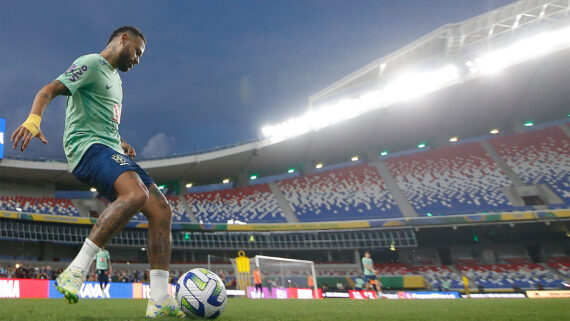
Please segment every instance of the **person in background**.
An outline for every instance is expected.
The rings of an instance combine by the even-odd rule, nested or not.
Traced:
[[[372,282],[370,281],[374,280],[375,286],[377,292],[381,293],[381,289],[380,282],[376,282],[378,279],[377,275],[377,271],[373,266],[373,261],[369,252],[367,251],[366,251],[363,258],[362,259],[363,273],[367,283],[366,285],[366,289],[368,290],[372,288]]]
[[[105,290],[109,282],[109,276],[112,272],[110,257],[110,255],[107,249],[103,248],[95,256],[93,260],[94,261],[97,275],[97,279],[99,283],[102,293],[104,299],[105,297]]]
[[[259,267],[256,267],[253,273],[255,288],[255,292],[258,293],[260,298],[263,296],[262,284],[262,280],[260,272]]]
[[[179,280],[178,273],[174,271],[171,271],[170,274],[172,276],[171,279],[170,284],[176,284],[178,281]]]
[[[450,290],[451,281],[449,279],[445,279],[441,281],[441,285],[442,291],[447,292]]]
[[[366,285],[366,283],[363,279],[363,278],[359,276],[354,280],[355,282],[355,290],[360,291],[364,289]]]
[[[46,275],[48,280],[52,280],[53,275],[53,271],[50,265],[47,265],[46,268]]]
[[[9,265],[6,269],[6,278],[12,278],[14,274],[14,273],[13,269],[11,265]]]

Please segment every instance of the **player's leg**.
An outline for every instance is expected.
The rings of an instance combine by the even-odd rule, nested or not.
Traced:
[[[139,177],[136,172],[130,170],[122,173],[118,176],[112,185],[117,197],[102,213],[95,224],[77,256],[56,281],[58,291],[64,294],[69,303],[77,303],[79,296],[79,290],[94,256],[101,250],[101,248],[123,229],[133,215],[145,205],[148,198],[148,190]]]
[[[102,298],[105,298],[104,289],[104,280],[103,276],[104,272],[103,270],[97,270],[98,281],[99,283],[102,294]]]
[[[106,292],[105,292],[107,288],[109,281],[109,270],[106,270],[102,273],[104,273],[103,278],[103,285],[102,290],[103,298],[107,298]]]
[[[104,246],[117,234],[121,232],[132,217],[142,208],[143,208],[149,199],[149,192],[135,171],[126,171],[117,178],[114,184],[114,188],[117,196],[116,200],[107,207],[99,217],[96,223],[93,227],[88,237],[92,242],[100,248]]]
[[[165,197],[154,182],[148,186],[149,194],[149,200],[141,211],[149,220],[147,242],[147,251],[150,263],[150,297],[147,306],[146,317],[172,316],[184,316],[175,300],[169,294],[168,290],[169,270],[171,255],[171,234],[172,212],[170,205]],[[139,173],[144,180],[148,180],[144,173]]]
[[[378,298],[382,298],[382,285],[380,281],[380,277],[378,276],[376,276],[375,284],[378,297]]]
[[[149,199],[142,210],[142,212],[147,218],[149,222],[147,242],[147,248],[151,270],[158,269],[167,271],[169,270],[171,255],[171,234],[172,212],[170,205],[155,183],[148,187],[149,193]]]

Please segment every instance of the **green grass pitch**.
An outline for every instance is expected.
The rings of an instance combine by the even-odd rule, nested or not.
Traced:
[[[218,320],[262,320],[266,321],[315,320],[333,320],[337,321],[352,320],[404,320],[408,321],[417,320],[483,320],[487,321],[504,320],[522,321],[527,320],[570,320],[570,299],[471,299],[449,300],[353,300],[345,299],[305,300],[251,300],[239,298],[230,298],[224,312]],[[0,320],[38,320],[42,321],[79,320],[85,321],[100,320],[147,320],[144,316],[147,300],[121,299],[106,300],[96,299],[84,299],[74,306],[58,299],[0,299]]]

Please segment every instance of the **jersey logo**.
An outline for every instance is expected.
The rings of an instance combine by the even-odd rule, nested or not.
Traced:
[[[120,124],[121,114],[122,109],[122,105],[120,104],[115,104],[113,107],[113,121],[118,122],[116,123]]]
[[[72,77],[68,79],[70,80],[68,81],[74,82],[78,80],[81,75],[83,75],[84,72],[87,71],[88,67],[86,65],[80,66],[82,67],[75,69],[76,68],[71,69],[77,65],[72,65],[68,70],[66,73],[72,73]]]
[[[123,155],[119,154],[115,154],[111,156],[112,159],[117,162],[120,166],[127,165],[128,165],[128,162],[124,159]]]

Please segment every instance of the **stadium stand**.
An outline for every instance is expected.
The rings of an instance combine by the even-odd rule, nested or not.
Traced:
[[[293,178],[278,182],[278,185],[301,222],[376,219],[401,217],[402,215],[393,198],[385,187],[382,179],[375,168],[369,165],[359,165],[340,169]]]
[[[513,206],[503,194],[502,188],[512,185],[511,181],[507,177],[486,153],[482,146],[478,143],[466,143],[435,150],[393,158],[385,160],[387,167],[406,197],[421,216],[429,212],[434,215],[465,214],[489,211],[497,211],[514,210]]]
[[[557,257],[550,257],[547,264],[553,269],[567,278],[570,278],[570,257],[566,256],[561,256]]]
[[[185,209],[183,203],[179,200],[177,196],[167,195],[166,197],[171,206],[173,215],[173,219],[172,217],[173,222],[190,222],[190,218]]]
[[[188,194],[184,195],[186,200],[192,209],[197,220],[204,223],[225,223],[229,220],[236,220],[248,223],[254,223],[261,222],[268,223],[287,222],[280,208],[278,203],[267,184],[258,185],[235,188],[227,190]]]
[[[75,207],[70,199],[59,199],[48,197],[43,197],[39,198],[35,197],[13,196],[0,196],[0,209],[8,211],[18,211],[30,213],[59,215],[70,216],[80,216],[79,212]]]
[[[431,286],[435,289],[439,289],[443,280],[450,280],[450,288],[459,288],[463,286],[463,284],[460,276],[449,268],[445,266],[431,265],[433,266],[420,266],[415,269],[416,273],[423,275]]]
[[[516,286],[520,288],[536,288],[540,286],[547,288],[555,288],[559,287],[562,280],[557,277],[554,273],[535,263],[528,264],[494,264],[472,265],[455,265],[456,269],[465,273],[471,280],[475,280],[485,288],[512,288]]]
[[[566,204],[570,204],[570,152],[570,139],[561,129],[556,126],[553,126],[542,129],[534,130],[524,133],[511,136],[499,137],[489,140],[492,145],[506,162],[525,183],[533,185],[536,184],[544,184],[552,188],[557,194]]]

